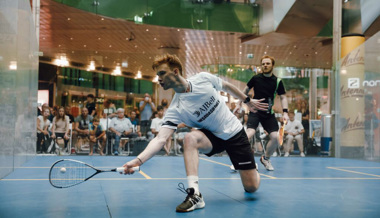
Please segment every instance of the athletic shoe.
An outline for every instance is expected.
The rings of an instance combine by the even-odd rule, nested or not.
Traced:
[[[231,171],[236,172],[238,171],[234,168],[234,165],[231,165],[230,167]]]
[[[118,154],[118,151],[114,151],[114,155],[117,156],[118,156],[119,152]]]
[[[278,155],[276,151],[272,154],[273,157],[277,157]]]
[[[179,187],[181,188],[177,188],[181,191],[187,194],[187,196],[183,202],[179,205],[176,208],[176,212],[190,212],[196,209],[200,209],[205,207],[205,203],[201,194],[202,193],[197,194],[193,193],[195,192],[194,188],[192,188],[184,189],[184,185],[181,183],[180,182]],[[182,188],[180,185],[180,184],[182,184]]]
[[[289,157],[289,152],[285,152],[284,157]]]
[[[300,154],[301,157],[305,157],[305,155],[302,151]]]
[[[269,159],[267,160],[264,159],[264,157],[263,155],[260,159],[260,161],[268,171],[272,171],[274,170],[273,166],[272,166],[270,161]]]

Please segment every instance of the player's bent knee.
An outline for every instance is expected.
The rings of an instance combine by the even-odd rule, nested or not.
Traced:
[[[258,187],[244,187],[245,192],[249,193],[253,193],[257,191],[258,189]]]

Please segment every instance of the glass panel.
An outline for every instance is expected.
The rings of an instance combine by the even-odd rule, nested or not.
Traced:
[[[38,46],[29,1],[0,1],[0,91],[0,120],[1,124],[0,131],[0,179],[14,170],[14,168],[20,166],[34,155],[36,151],[37,92],[38,70]]]

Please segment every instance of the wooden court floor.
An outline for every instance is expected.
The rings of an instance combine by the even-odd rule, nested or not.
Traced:
[[[244,193],[238,173],[231,172],[229,158],[225,156],[208,158],[201,155],[199,168],[200,184],[200,189],[206,204],[205,208],[189,213],[175,213],[175,207],[185,199],[186,195],[176,189],[181,181],[187,186],[183,157],[170,157],[156,156],[142,166],[141,172],[128,176],[112,173],[98,175],[89,181],[74,187],[65,189],[57,189],[52,187],[48,180],[48,172],[52,163],[59,159],[66,158],[75,159],[86,162],[98,168],[113,168],[119,166],[134,157],[96,156],[37,156],[0,181],[0,217],[102,217],[234,217],[336,217],[374,217],[380,218],[380,163],[376,162],[331,158],[309,157],[304,158],[298,157],[277,157],[271,159],[276,171],[267,172],[259,162],[259,171],[262,179],[260,188],[256,193],[250,194]]]

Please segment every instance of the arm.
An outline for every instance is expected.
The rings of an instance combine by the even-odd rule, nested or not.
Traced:
[[[51,137],[54,138],[55,138],[55,130],[56,120],[54,117],[53,119],[51,131],[52,133]]]
[[[281,102],[282,108],[287,110],[288,108],[288,104],[286,95],[278,95],[280,96],[280,100]],[[283,122],[285,122],[286,123],[289,119],[288,114],[289,113],[285,112],[283,114]]]
[[[222,89],[241,101],[244,101],[247,97],[247,95],[242,92],[230,83],[223,81],[222,86],[223,86]],[[268,108],[268,104],[266,103],[261,103],[266,99],[259,99],[261,100],[254,99],[250,99],[250,101],[246,103],[250,110],[250,111],[255,112],[258,110],[266,111]],[[247,86],[245,90],[248,88]]]
[[[124,174],[128,174],[133,173],[132,167],[136,166],[140,166],[147,161],[162,149],[166,143],[167,139],[174,133],[174,129],[166,128],[167,127],[162,127],[159,132],[159,134],[155,138],[150,141],[148,145],[143,152],[139,154],[136,158],[130,161],[123,165],[125,168]]]
[[[37,118],[37,130],[43,133],[44,130],[40,128],[40,121],[41,123],[40,119]]]

